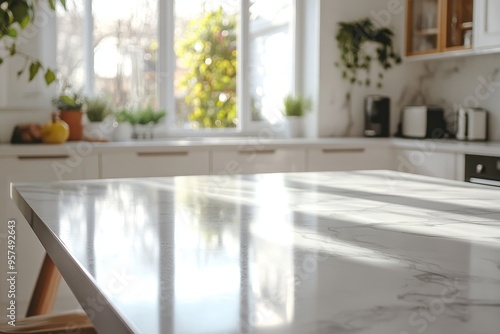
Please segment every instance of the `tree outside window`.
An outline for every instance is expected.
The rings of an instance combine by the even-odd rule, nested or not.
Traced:
[[[196,18],[189,21],[183,34],[184,38],[177,40],[176,51],[180,67],[185,69],[178,82],[177,88],[184,94],[183,100],[189,112],[188,118],[194,128],[227,128],[236,127],[238,122],[237,115],[237,107],[236,84],[237,79],[236,14],[227,14],[221,6],[217,9],[206,11],[201,18]]]

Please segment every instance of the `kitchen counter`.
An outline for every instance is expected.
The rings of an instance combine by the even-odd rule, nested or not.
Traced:
[[[439,152],[446,152],[468,154],[500,156],[500,142],[467,142],[455,140],[433,140],[429,139],[423,140],[414,139],[392,138],[389,145],[397,148],[408,149],[431,150],[435,150]]]
[[[386,171],[350,172],[267,174],[232,176],[221,183],[208,176],[56,182],[44,184],[19,184],[14,187],[13,198],[99,331],[105,333],[357,333],[497,334],[500,323],[500,190],[466,183]]]
[[[45,155],[72,154],[78,151],[98,153],[128,151],[133,148],[147,151],[164,150],[175,150],[188,148],[192,150],[205,150],[209,148],[224,148],[253,149],[260,146],[307,148],[322,147],[326,146],[334,148],[382,147],[423,150],[431,150],[439,152],[448,152],[470,154],[495,155],[500,156],[500,142],[462,142],[454,140],[423,140],[396,138],[319,138],[265,139],[249,136],[247,137],[208,137],[175,139],[138,140],[134,141],[101,143],[97,142],[71,142],[60,145],[49,145],[37,144],[33,145],[19,144],[0,144],[0,157],[26,155]]]

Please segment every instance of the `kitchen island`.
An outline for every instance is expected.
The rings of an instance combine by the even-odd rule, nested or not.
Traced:
[[[500,189],[390,171],[358,171],[269,174],[234,176],[194,176],[163,178],[146,178],[19,184],[12,186],[12,197],[100,333],[298,333],[498,333],[500,324]]]

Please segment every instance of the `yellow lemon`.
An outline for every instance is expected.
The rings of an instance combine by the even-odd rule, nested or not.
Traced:
[[[66,142],[69,137],[69,127],[67,123],[61,120],[57,117],[55,113],[52,116],[52,121],[45,124],[42,129],[41,133],[42,137],[42,142],[50,144],[58,144]]]

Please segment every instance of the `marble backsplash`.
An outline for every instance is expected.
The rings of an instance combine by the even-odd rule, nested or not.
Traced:
[[[500,141],[500,55],[489,55],[485,56],[477,56],[459,59],[428,62],[423,65],[429,79],[423,86],[428,91],[424,92],[424,96],[427,97],[427,103],[443,105],[446,109],[449,123],[453,124],[454,119],[453,115],[456,110],[461,107],[480,107],[489,110],[489,121],[490,139],[496,141]]]
[[[438,105],[444,108],[449,131],[455,132],[456,112],[460,107],[480,107],[489,110],[489,132],[491,141],[500,141],[500,55],[483,55],[467,57],[427,61],[406,61],[400,66],[387,74],[383,89],[377,90],[358,87],[354,90],[351,110],[353,121],[353,126],[348,136],[361,137],[364,125],[363,102],[365,96],[371,94],[388,95],[391,99],[391,133],[395,135],[403,107],[409,105]],[[345,111],[339,102],[333,121],[342,123],[346,121]],[[343,136],[338,131],[332,135]]]
[[[500,125],[499,121],[500,115],[500,61],[497,65],[494,61],[499,59],[498,54],[488,56],[480,56],[450,60],[429,61],[422,64],[422,73],[417,79],[417,89],[403,91],[396,103],[399,108],[409,104],[426,104],[439,105],[445,107],[445,114],[450,131],[455,129],[456,117],[456,111],[461,107],[477,107],[486,108],[490,114],[490,134],[492,140],[500,140]]]

